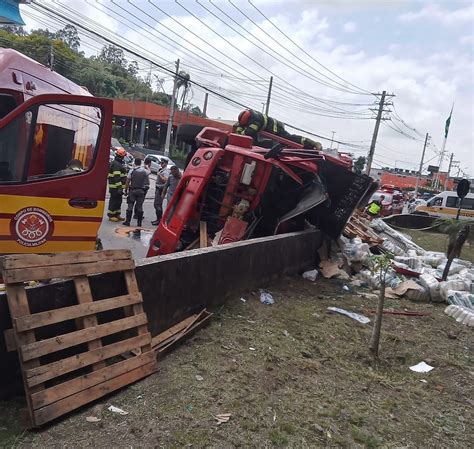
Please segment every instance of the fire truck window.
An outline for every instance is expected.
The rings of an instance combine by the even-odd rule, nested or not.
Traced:
[[[28,171],[28,180],[32,181],[43,178],[74,176],[92,169],[95,158],[101,121],[101,111],[91,106],[67,105],[40,105],[35,126]]]
[[[13,183],[22,181],[24,177],[24,169],[28,152],[28,143],[33,114],[30,110],[10,121],[10,122],[0,129],[0,184]]]
[[[0,120],[4,117],[9,113],[15,109],[16,105],[15,99],[12,95],[4,94],[0,94]]]

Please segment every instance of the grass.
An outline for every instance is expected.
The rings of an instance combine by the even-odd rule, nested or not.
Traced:
[[[427,250],[443,252],[446,253],[448,241],[447,236],[442,234],[416,230],[404,230],[402,232],[410,236],[415,243]],[[471,227],[470,240],[464,244],[461,254],[461,258],[474,262],[474,227]]]
[[[384,316],[379,369],[373,370],[368,350],[371,327],[327,311],[328,306],[334,305],[370,316],[368,310],[376,308],[376,300],[366,295],[367,289],[353,294],[344,292],[341,282],[320,279],[313,283],[295,277],[282,279],[270,288],[276,302],[273,306],[261,305],[257,293],[247,292],[231,300],[217,312],[209,325],[159,363],[159,372],[99,402],[61,419],[40,432],[21,435],[20,430],[13,427],[6,441],[21,440],[20,444],[26,447],[271,447],[473,447],[472,433],[467,431],[473,404],[471,346],[472,331],[443,314],[443,305],[413,303],[406,300],[387,300],[387,307],[430,312],[428,317]],[[408,367],[423,360],[435,367],[431,373],[421,375],[411,372]],[[214,416],[220,413],[232,413],[229,422],[217,426]],[[128,416],[117,416],[106,410],[112,404],[129,412]],[[84,418],[91,415],[101,418],[100,423],[87,423]],[[195,380],[197,374],[203,377],[202,381]]]

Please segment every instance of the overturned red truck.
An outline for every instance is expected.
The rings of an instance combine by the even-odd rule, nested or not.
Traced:
[[[161,255],[192,248],[200,236],[200,222],[206,222],[208,240],[219,244],[301,230],[314,225],[330,237],[337,238],[342,231],[349,217],[357,206],[363,205],[378,186],[370,177],[352,172],[352,159],[344,154],[335,155],[327,154],[315,145],[309,149],[307,143],[297,143],[295,136],[261,130],[253,135],[247,135],[237,128],[242,134],[228,132],[213,128],[204,128],[196,135],[187,137],[195,146],[195,150],[190,158],[181,180],[163,215],[159,226],[152,237],[147,257]]]

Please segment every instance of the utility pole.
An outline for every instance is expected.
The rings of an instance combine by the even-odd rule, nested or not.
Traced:
[[[425,153],[429,137],[429,135],[427,132],[426,135],[421,158],[420,165],[416,181],[416,185],[414,193],[414,197],[416,198],[418,193],[419,183],[422,171]]]
[[[134,91],[132,102],[132,116],[131,120],[130,137],[130,145],[134,144],[133,143],[133,141],[135,122],[135,93]]]
[[[334,136],[336,132],[334,131],[330,131],[332,132],[332,136],[330,145],[330,149],[332,149],[333,139],[334,141]]]
[[[205,96],[203,110],[203,115],[206,119],[207,115],[207,111],[208,99],[209,95],[206,91]]]
[[[179,58],[176,62],[176,72],[174,82],[172,95],[168,123],[166,136],[165,145],[164,155],[169,157],[170,148],[171,130],[172,132],[174,114],[176,98],[177,86],[179,74],[179,69],[180,61]]]
[[[446,190],[449,177],[453,161],[453,159],[454,153],[451,153],[450,158],[450,160],[448,168],[448,172],[447,172],[444,184],[444,190]]]
[[[273,80],[273,76],[271,76],[270,79],[268,92],[266,105],[265,110],[265,115],[267,115],[268,117],[270,103],[272,88]]]
[[[366,174],[370,176],[370,172],[375,151],[375,147],[381,120],[382,120],[382,114],[384,111],[385,102],[385,98],[387,95],[386,91],[383,91],[381,97],[379,104],[374,131],[367,161]],[[389,95],[392,96],[394,95]]]

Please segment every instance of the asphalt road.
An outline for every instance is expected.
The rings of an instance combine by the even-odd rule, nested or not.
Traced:
[[[133,232],[137,226],[137,221],[132,219],[131,227],[126,227],[120,222],[111,222],[108,220],[107,213],[109,197],[107,193],[102,223],[99,231],[99,235],[104,249],[130,249],[135,260],[146,257],[149,243],[156,226],[151,225],[151,221],[155,220],[156,217],[153,205],[154,200],[156,175],[150,175],[150,189],[143,205],[144,211],[144,219],[142,225],[142,229],[139,235]],[[122,215],[124,218],[127,206],[127,198],[123,196],[122,209]]]

